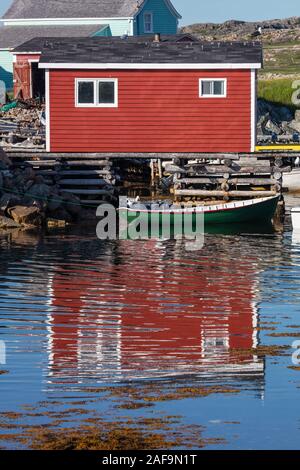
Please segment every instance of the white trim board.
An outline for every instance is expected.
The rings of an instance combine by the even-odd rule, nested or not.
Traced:
[[[251,72],[251,152],[254,152],[255,150],[257,138],[257,131],[256,124],[257,119],[256,115],[257,111],[257,85],[256,74],[256,70],[252,69]]]
[[[13,52],[14,57],[15,56],[20,55],[40,55],[43,53],[41,52],[31,52],[33,51],[25,52],[20,52],[17,51]]]
[[[61,18],[23,18],[25,19],[19,18],[0,18],[0,22],[4,23],[7,22],[7,23],[12,22],[24,22],[28,23],[28,22],[32,23],[34,21],[45,21],[45,20],[53,22],[77,21],[100,21],[121,20],[127,20],[134,19],[134,16],[125,16],[123,17],[95,17],[73,18],[67,18],[69,17]]]
[[[227,78],[216,78],[210,77],[212,78],[208,78],[204,77],[206,78],[200,78],[199,81],[199,98],[207,99],[227,98]],[[213,94],[215,93],[207,94],[203,94],[202,91],[202,83],[205,82],[223,82],[224,84],[224,93],[222,94]]]
[[[51,148],[50,141],[50,75],[49,70],[45,70],[45,87],[46,91],[45,96],[45,101],[46,107],[45,105],[46,113],[46,151],[50,153],[50,146]]]
[[[43,63],[39,62],[39,68],[46,69],[84,69],[88,70],[92,69],[96,70],[115,69],[134,69],[157,70],[219,70],[248,69],[252,70],[261,69],[262,65],[259,63],[250,64],[246,63],[240,64],[227,64],[229,63],[222,64],[218,63],[212,64],[205,63],[199,64],[196,63],[192,64],[189,63],[185,64],[159,63]]]
[[[75,107],[78,108],[118,108],[118,78],[106,78],[108,77],[103,78],[99,77],[100,78],[75,78]],[[99,103],[99,87],[98,85],[102,82],[114,82],[114,103]],[[94,99],[93,103],[79,103],[78,90],[79,92],[78,85],[82,82],[86,82],[93,83],[94,93]]]

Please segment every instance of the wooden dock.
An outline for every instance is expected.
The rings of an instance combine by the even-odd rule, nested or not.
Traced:
[[[174,153],[170,154],[160,153],[129,153],[125,154],[105,153],[91,153],[87,154],[77,153],[51,153],[34,149],[6,149],[7,154],[13,162],[15,167],[31,166],[37,174],[43,176],[47,184],[55,184],[61,190],[75,194],[86,204],[98,204],[103,201],[114,201],[118,193],[118,189],[128,182],[139,182],[152,187],[156,184],[158,188],[163,179],[167,177],[172,180],[169,189],[173,198],[179,201],[189,201],[217,199],[226,200],[271,196],[282,193],[282,173],[291,171],[291,159],[300,156],[300,152],[283,151],[279,153],[269,152],[258,152],[251,154],[224,153],[220,154],[206,153],[197,154],[193,153]]]

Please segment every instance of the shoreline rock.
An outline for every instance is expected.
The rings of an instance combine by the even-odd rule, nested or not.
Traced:
[[[15,168],[3,149],[0,149],[0,229],[9,228],[40,228],[56,225],[60,227],[72,224],[80,224],[80,220],[88,220],[91,218],[90,211],[82,207],[80,199],[77,196],[59,189],[57,185],[53,184],[46,184],[43,176],[37,174],[31,167],[27,166],[23,169]],[[52,224],[48,224],[47,220],[53,220]]]

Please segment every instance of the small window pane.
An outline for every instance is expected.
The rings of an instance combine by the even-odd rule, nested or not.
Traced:
[[[208,95],[212,94],[212,82],[210,81],[202,81],[202,95]]]
[[[92,82],[79,82],[78,85],[78,103],[81,104],[93,104],[94,102],[94,83]]]
[[[115,102],[115,82],[99,82],[99,104],[114,104]]]
[[[214,84],[214,95],[224,95],[224,82],[222,81],[215,81]]]
[[[147,32],[152,32],[153,28],[152,23],[152,14],[150,13],[145,13],[144,18],[144,30],[147,34]]]

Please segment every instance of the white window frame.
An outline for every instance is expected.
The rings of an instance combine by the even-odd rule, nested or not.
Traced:
[[[219,98],[227,98],[227,78],[201,78],[203,79],[199,79],[199,97],[202,98],[214,98],[212,99]],[[224,93],[222,94],[217,95],[215,94],[203,94],[202,91],[202,86],[203,82],[223,82],[224,84]]]
[[[153,23],[153,12],[149,11],[145,11],[143,17],[144,29],[144,33],[146,34],[150,34],[154,32]],[[146,15],[150,15],[151,21],[151,29],[148,31],[147,32],[145,27],[146,25]]]
[[[75,103],[76,107],[83,108],[114,108],[118,107],[118,79],[114,78],[75,78]],[[99,103],[99,82],[114,82],[114,95],[115,99],[114,103]],[[94,103],[79,103],[78,97],[79,85],[82,82],[92,82],[94,85]]]

